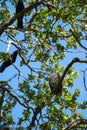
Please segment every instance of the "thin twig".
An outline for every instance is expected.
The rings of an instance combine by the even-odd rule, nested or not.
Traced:
[[[85,90],[87,91],[86,83],[85,76],[85,71],[83,71],[83,79]]]
[[[7,91],[17,102],[21,105],[26,108],[27,106],[18,99],[18,97],[13,94],[9,89],[4,87],[5,91]]]
[[[7,91],[21,105],[26,108],[27,106],[18,99],[18,97],[16,96],[10,91],[11,90],[3,86],[8,86],[9,88],[12,88],[8,83],[7,81],[0,81],[1,84],[0,86],[2,88],[2,90],[4,90]],[[1,86],[2,86],[2,87]]]

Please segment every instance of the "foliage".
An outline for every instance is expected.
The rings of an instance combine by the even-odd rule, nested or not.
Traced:
[[[65,130],[70,128],[72,123],[78,120],[84,120],[85,118],[82,112],[82,110],[86,111],[87,107],[87,101],[79,102],[79,98],[81,98],[81,89],[80,83],[77,89],[75,82],[80,75],[78,70],[76,70],[76,66],[71,65],[65,74],[62,82],[63,84],[63,94],[61,97],[53,94],[50,90],[49,85],[49,77],[52,72],[59,72],[64,75],[64,71],[67,66],[77,54],[74,52],[78,52],[78,57],[80,52],[79,50],[83,51],[85,49],[84,53],[84,57],[86,64],[86,54],[85,52],[87,49],[83,43],[87,38],[86,34],[87,26],[87,18],[86,20],[87,11],[86,2],[83,2],[83,0],[78,0],[74,1],[74,0],[69,1],[65,0],[60,1],[56,0],[51,1],[45,1],[41,1],[41,3],[34,7],[26,13],[25,12],[24,25],[24,29],[17,29],[16,26],[17,22],[15,21],[6,29],[3,32],[0,39],[2,46],[9,40],[12,41],[11,47],[13,46],[12,52],[16,48],[20,47],[22,49],[16,61],[15,65],[14,65],[9,68],[15,68],[16,76],[10,75],[12,77],[8,77],[8,80],[4,79],[4,81],[0,78],[0,92],[1,90],[0,99],[0,120],[2,128],[8,126],[17,125],[16,129],[19,130],[24,128],[22,127],[26,127],[26,129],[32,129],[51,130],[55,129],[60,130]],[[15,6],[18,1],[15,0],[15,2],[7,0],[6,1],[2,0],[0,3],[1,7],[0,12],[0,20],[1,18],[0,24],[6,24],[15,14]],[[22,115],[17,115],[18,121],[15,120],[13,114],[13,108],[17,106],[19,102],[20,106],[19,111],[23,107]],[[74,127],[71,128],[78,130],[81,128],[83,130],[87,127],[87,122],[78,124]],[[25,7],[27,7],[33,4],[38,1],[28,0],[23,0]],[[4,52],[0,52],[0,59],[4,60],[8,59],[9,55]],[[3,73],[11,73],[11,69],[10,71],[8,67]],[[85,76],[84,78],[84,82],[83,86],[85,86]],[[66,58],[71,54],[70,59]],[[18,85],[14,88],[15,84]],[[11,10],[14,9],[14,12]],[[79,79],[79,83],[81,82]]]

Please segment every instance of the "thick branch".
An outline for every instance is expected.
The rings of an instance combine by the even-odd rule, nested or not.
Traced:
[[[66,128],[63,130],[70,130],[75,128],[82,124],[87,124],[87,119],[80,119],[76,121],[71,124]]]
[[[67,66],[60,80],[58,85],[60,85],[62,82],[65,76],[69,69],[73,64],[77,62],[82,63],[87,63],[87,60],[82,60],[77,57],[73,59]]]
[[[43,101],[42,104],[36,107],[34,113],[33,118],[32,116],[32,120],[28,128],[30,130],[35,126],[35,121],[37,117],[37,116],[45,106],[45,103]]]
[[[30,11],[40,5],[43,4],[47,6],[51,6],[49,7],[54,8],[56,7],[54,6],[51,4],[50,4],[43,2],[38,2],[34,3],[30,5],[26,8],[21,11],[21,12],[14,16],[12,18],[10,21],[2,25],[0,25],[0,36],[4,31],[5,30],[9,27],[7,26],[9,26],[17,19],[24,14],[28,13]]]
[[[2,25],[0,25],[0,36],[4,31],[4,30],[8,28],[9,24],[10,25],[17,19],[24,14],[25,14],[30,11],[34,8],[42,4],[44,2],[37,2],[35,3],[30,5],[26,8],[24,9],[19,13],[13,17],[12,18],[10,21]]]

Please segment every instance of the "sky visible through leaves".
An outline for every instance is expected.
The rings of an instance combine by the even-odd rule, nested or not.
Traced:
[[[87,100],[87,92],[85,90],[83,82],[83,69],[84,71],[87,67],[87,65],[86,64],[76,63],[72,66],[76,68],[76,72],[77,70],[80,74],[80,76],[74,80],[74,86],[71,88],[69,88],[69,91],[75,92],[73,91],[77,88],[80,88],[81,89],[81,93],[79,99],[78,97],[78,102],[80,102],[80,103],[84,101],[85,100]],[[66,55],[64,59],[64,60],[61,61],[60,64],[65,67],[69,64],[74,57],[78,57],[82,59],[86,59],[85,58],[86,51],[85,51],[81,48],[79,46],[78,50],[75,51],[74,49],[70,49],[68,50],[70,51],[66,50]],[[9,79],[16,74],[16,71],[13,65],[12,65],[6,69],[3,73],[0,73],[0,80],[7,80]],[[27,72],[27,67],[23,66],[21,68],[20,63],[20,57],[18,56],[16,61],[15,64],[21,71],[25,78],[26,77],[27,79],[28,70]],[[15,121],[16,121],[20,114],[21,117],[22,113],[22,110],[25,108],[21,107],[18,103],[15,108],[13,110],[13,114]],[[13,80],[13,82],[11,82],[11,85],[15,87],[14,88],[15,93],[17,93],[16,88],[17,90],[18,82],[14,82],[19,80],[22,81],[23,79],[23,77],[19,78],[21,77],[16,76]],[[1,52],[5,52],[7,46],[5,45],[7,44],[0,43],[1,44],[0,51]],[[9,7],[12,12],[12,16],[14,14],[15,10],[9,2],[7,2],[8,7]],[[86,119],[87,117],[87,111],[81,110],[81,111],[83,114]],[[20,32],[18,38],[21,39],[23,38],[23,34],[24,33]],[[17,49],[13,46],[11,46],[10,51],[11,54],[13,51],[13,50]],[[33,67],[37,68],[39,65],[39,63],[37,63],[36,65],[35,63],[35,67],[33,63]],[[86,44],[84,40],[84,44],[83,42],[84,46]],[[6,40],[6,41],[10,39],[5,39],[7,38],[3,39]],[[4,38],[4,33],[3,36]],[[86,74],[87,76],[87,73]],[[87,81],[86,82],[87,84]]]

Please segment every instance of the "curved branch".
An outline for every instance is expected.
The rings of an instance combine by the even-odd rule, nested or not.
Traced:
[[[81,47],[86,50],[87,50],[87,48],[81,44],[80,40],[79,39],[70,28],[70,31],[80,46]]]
[[[87,63],[87,60],[82,60],[77,57],[73,59],[72,60],[67,66],[60,80],[58,85],[60,85],[62,82],[65,76],[69,69],[73,64],[77,62],[82,63]]]
[[[79,119],[77,120],[71,124],[66,128],[63,130],[70,130],[75,128],[82,124],[87,124],[87,119]]]

